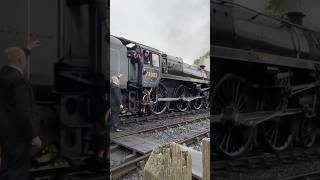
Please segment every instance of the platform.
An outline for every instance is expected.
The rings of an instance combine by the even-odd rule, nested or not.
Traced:
[[[152,151],[156,144],[159,144],[159,142],[155,139],[151,137],[143,137],[143,138],[136,135],[129,135],[131,136],[126,136],[114,139],[112,139],[113,142],[117,144],[132,150],[142,154],[144,154],[148,153]]]

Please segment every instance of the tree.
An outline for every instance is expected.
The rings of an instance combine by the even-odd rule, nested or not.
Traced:
[[[193,64],[196,65],[200,65],[204,64],[204,62],[205,60],[210,58],[210,51],[207,51],[205,54],[196,59],[195,59]]]
[[[269,14],[274,15],[280,17],[283,13],[285,11],[286,3],[287,5],[287,0],[269,0],[268,5],[265,9]]]

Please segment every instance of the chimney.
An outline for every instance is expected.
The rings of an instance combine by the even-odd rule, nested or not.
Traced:
[[[301,7],[302,3],[301,0],[287,0],[286,3],[284,10],[284,15],[288,18],[290,22],[300,25],[303,25],[303,19],[305,16],[305,14]]]

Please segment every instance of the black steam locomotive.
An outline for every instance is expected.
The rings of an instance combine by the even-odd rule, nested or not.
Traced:
[[[37,127],[44,146],[40,152],[34,152],[33,167],[31,171],[35,174],[40,171],[56,172],[49,169],[72,166],[77,167],[83,166],[97,168],[97,165],[103,165],[106,169],[108,140],[104,119],[105,112],[108,108],[108,104],[105,99],[105,93],[108,93],[109,86],[108,45],[104,35],[109,36],[108,27],[103,26],[108,24],[108,14],[109,4],[107,0],[63,0],[53,1],[49,0],[37,1],[24,1],[14,0],[1,3],[0,9],[2,13],[0,27],[0,49],[3,50],[7,47],[21,45],[29,39],[40,39],[41,47],[33,52],[30,58],[30,65],[27,73],[34,88],[37,105]],[[17,19],[10,19],[13,10]]]
[[[122,98],[124,105],[128,110],[127,113],[133,114],[149,112],[156,114],[161,114],[168,110],[186,111],[191,108],[194,109],[207,108],[208,106],[209,75],[204,66],[196,67],[198,66],[189,65],[183,62],[182,58],[170,56],[158,50],[120,37],[110,36],[110,76],[119,74],[119,73],[123,75],[120,81],[120,86],[123,94]]]
[[[304,14],[298,11],[291,11],[286,13],[286,19],[281,19],[260,13],[230,1],[211,0],[211,76],[212,90],[210,96],[212,122],[211,126],[214,139],[212,148],[226,156],[238,156],[245,152],[253,147],[261,147],[272,152],[277,152],[285,150],[294,144],[309,147],[314,145],[316,138],[316,129],[320,126],[318,117],[319,111],[319,83],[320,33],[311,30],[302,25],[302,19]]]

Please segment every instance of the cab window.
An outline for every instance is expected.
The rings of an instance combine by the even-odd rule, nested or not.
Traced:
[[[152,65],[156,67],[160,67],[160,58],[158,54],[152,54]]]

